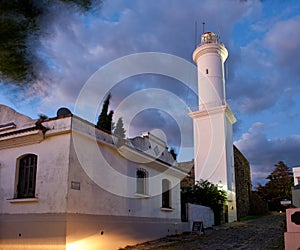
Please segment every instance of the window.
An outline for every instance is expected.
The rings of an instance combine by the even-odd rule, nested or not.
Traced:
[[[141,194],[145,194],[146,196],[147,192],[147,184],[146,180],[147,178],[147,174],[146,170],[142,169],[138,169],[136,173],[136,193]]]
[[[166,179],[163,179],[162,182],[162,208],[171,208],[171,196],[170,185],[170,181]]]
[[[23,157],[19,159],[18,175],[17,190],[17,198],[34,198],[35,196],[36,179],[37,161],[37,156],[32,154]]]

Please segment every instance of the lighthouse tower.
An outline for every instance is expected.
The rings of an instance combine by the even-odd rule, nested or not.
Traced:
[[[197,64],[198,74],[198,89],[199,105],[194,111],[189,114],[193,119],[194,139],[194,151],[195,179],[198,180],[202,179],[218,185],[222,189],[226,191],[228,203],[226,207],[225,219],[231,222],[237,219],[236,205],[235,186],[234,161],[233,149],[232,126],[236,120],[226,101],[225,89],[224,64],[228,56],[228,52],[224,45],[219,41],[219,37],[215,34],[211,32],[202,33],[200,44],[193,53],[193,61]]]

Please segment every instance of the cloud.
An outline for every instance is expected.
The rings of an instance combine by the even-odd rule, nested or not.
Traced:
[[[254,186],[259,182],[264,184],[266,180],[265,179],[274,169],[274,165],[280,161],[283,161],[287,166],[292,167],[298,165],[300,161],[300,157],[299,152],[294,149],[300,148],[300,135],[293,135],[285,136],[269,139],[267,133],[269,127],[264,124],[260,122],[256,122],[252,126],[248,131],[249,132],[243,134],[240,139],[234,142],[234,143],[245,156],[251,164],[252,181]]]
[[[299,58],[300,54],[300,33],[297,31],[300,24],[300,16],[296,16],[283,21],[281,20],[268,19],[258,20],[256,25],[250,26],[257,31],[257,27],[264,23],[265,27],[261,30],[265,32],[261,36],[250,40],[249,43],[239,48],[238,52],[234,52],[236,56],[232,62],[230,77],[231,82],[229,91],[230,96],[233,100],[233,109],[241,113],[246,114],[257,113],[274,106],[280,102],[289,102],[292,96],[298,93],[300,89],[298,83],[300,68],[300,61],[293,58]],[[293,89],[293,93],[289,92],[289,95],[286,95],[288,89]],[[266,27],[270,29],[265,33]],[[291,108],[289,104],[286,108]],[[295,103],[289,103],[292,105]]]
[[[271,51],[274,56],[274,62],[275,66],[281,67],[281,71],[294,75],[298,75],[300,71],[300,64],[299,60],[293,60],[293,58],[299,58],[300,54],[300,35],[297,31],[299,27],[300,23],[300,16],[296,16],[287,20],[278,21],[270,31],[266,33],[266,35],[263,41],[265,47]],[[290,84],[296,84],[294,81]]]
[[[237,2],[201,1],[190,0],[185,2],[177,1],[161,1],[157,2],[145,1],[104,1],[102,8],[98,13],[84,15],[72,12],[56,7],[49,11],[48,17],[45,21],[46,35],[42,37],[38,51],[47,62],[48,68],[41,68],[41,76],[44,84],[49,86],[47,96],[52,96],[49,101],[60,97],[71,103],[76,97],[80,89],[89,76],[99,68],[112,60],[125,55],[138,52],[155,51],[174,54],[191,61],[191,55],[194,48],[194,24],[196,20],[200,23],[205,20],[207,24],[207,29],[217,30],[218,24],[214,17],[218,16],[223,39],[228,41],[231,28],[235,21],[247,11],[247,4],[241,4]]]
[[[115,120],[122,116],[125,126],[129,136],[133,136],[146,131],[150,131],[154,129],[161,129],[167,135],[169,146],[173,146],[178,148],[183,147],[193,147],[193,133],[192,120],[188,115],[189,111],[188,100],[189,90],[184,88],[177,87],[178,89],[182,89],[186,94],[186,98],[181,98],[180,95],[174,93],[167,88],[162,88],[154,84],[150,85],[143,85],[143,88],[130,94],[123,98],[120,103],[118,103],[115,109]],[[150,79],[150,83],[156,79],[164,80],[167,87],[169,82],[174,84],[174,82],[167,78],[155,77],[151,76]],[[145,80],[145,76],[141,78]],[[112,99],[114,96],[112,91],[112,93]]]
[[[192,61],[191,55],[194,48],[194,29],[195,21],[198,21],[198,35],[202,29],[200,24],[205,21],[207,30],[221,31],[222,39],[226,42],[230,40],[231,30],[235,22],[244,15],[249,15],[253,12],[251,4],[237,1],[200,1],[194,0],[182,1],[178,0],[170,1],[162,0],[158,2],[152,1],[104,1],[101,9],[95,12],[85,14],[74,12],[64,8],[62,4],[52,5],[43,21],[45,32],[41,38],[40,43],[35,45],[37,54],[46,63],[38,65],[41,80],[37,81],[31,89],[20,91],[20,95],[29,97],[33,94],[40,97],[40,102],[37,109],[39,113],[54,114],[60,106],[67,106],[72,110],[75,101],[83,85],[95,71],[115,59],[133,53],[152,51],[168,53],[182,57],[188,61]],[[126,83],[113,93],[112,106],[116,107],[120,101],[133,92],[140,90],[142,86],[148,86],[146,82],[132,80],[131,84]],[[152,83],[157,88],[166,89],[174,93],[184,100],[187,100],[186,93],[178,84],[173,84],[169,79]],[[195,97],[193,96],[187,101],[187,105],[196,106]]]

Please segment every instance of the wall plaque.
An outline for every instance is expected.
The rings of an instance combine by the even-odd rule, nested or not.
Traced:
[[[71,182],[71,189],[78,190],[80,190],[80,182],[72,181]]]

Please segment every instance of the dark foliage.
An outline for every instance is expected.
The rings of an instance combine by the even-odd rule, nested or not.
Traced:
[[[27,81],[34,76],[34,72],[32,59],[28,50],[27,40],[28,40],[30,34],[36,33],[38,29],[37,20],[38,16],[43,13],[43,9],[37,1],[23,0],[5,0],[0,2],[0,17],[1,15],[0,24],[0,66],[1,78],[6,81],[12,81],[16,82]]]
[[[114,134],[118,139],[117,145],[119,146],[123,144],[126,137],[126,130],[124,128],[123,119],[121,118],[119,118],[116,124],[116,126],[114,130]]]
[[[264,185],[266,186],[258,185],[257,192],[261,198],[268,202],[269,210],[274,211],[278,211],[283,209],[279,201],[286,200],[291,200],[291,188],[293,185],[293,179],[291,170],[281,161],[279,161],[278,164],[275,164],[275,169],[267,178],[269,181]]]
[[[69,5],[73,5],[78,7],[77,10],[89,11],[92,7],[92,3],[99,0],[48,0],[1,0],[0,3],[0,75],[2,80],[7,83],[20,84],[28,83],[36,79],[37,75],[37,69],[35,66],[37,59],[32,44],[37,41],[39,36],[43,33],[41,25],[41,17],[47,13],[49,6],[59,2],[65,2]]]
[[[227,196],[225,191],[224,190],[220,190],[217,185],[215,185],[206,180],[199,180],[192,188],[191,186],[185,187],[182,188],[181,197],[183,203],[190,203],[197,204],[210,207],[214,212],[215,220],[215,224],[217,225],[221,223],[222,219],[223,212],[224,206],[227,200]]]
[[[111,96],[111,94],[109,93],[105,100],[103,104],[102,110],[98,118],[98,120],[96,126],[96,127],[105,131],[111,133],[114,127],[112,120],[113,115],[113,111],[108,112],[109,105]]]
[[[264,215],[268,213],[268,205],[266,201],[265,201],[259,196],[257,191],[252,191],[251,195],[250,208],[250,214],[253,215]]]
[[[169,152],[170,152],[170,153],[174,159],[175,161],[177,159],[177,155],[174,148],[171,148]]]

